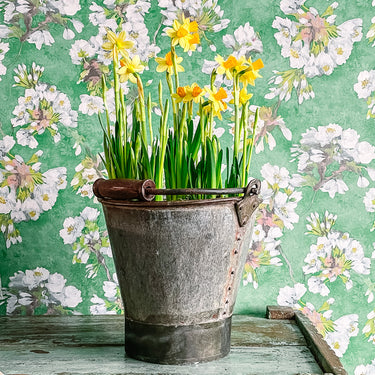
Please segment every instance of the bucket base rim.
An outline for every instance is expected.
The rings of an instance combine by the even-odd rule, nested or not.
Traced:
[[[133,321],[129,319],[125,318],[125,352],[130,357],[139,360],[158,364],[175,365],[189,364],[212,361],[224,357],[229,354],[230,350],[231,322],[231,317],[214,322],[190,325],[170,325],[172,326],[148,324]]]

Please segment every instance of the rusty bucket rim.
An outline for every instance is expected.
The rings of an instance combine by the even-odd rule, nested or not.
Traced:
[[[198,207],[201,206],[208,206],[222,204],[232,205],[241,201],[242,201],[243,197],[228,197],[224,198],[220,197],[219,198],[197,199],[192,199],[169,201],[164,200],[162,201],[136,201],[122,200],[106,198],[97,198],[100,203],[103,204],[113,206],[122,206],[134,208],[168,208],[190,206]]]

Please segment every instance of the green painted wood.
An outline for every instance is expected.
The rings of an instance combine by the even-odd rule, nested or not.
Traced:
[[[194,365],[181,366],[157,365],[138,361],[125,357],[123,346],[85,347],[67,347],[59,346],[51,348],[46,345],[38,345],[28,346],[21,345],[11,350],[1,350],[0,355],[0,368],[6,375],[15,374],[40,375],[71,375],[81,374],[89,375],[162,374],[176,374],[180,375],[191,374],[201,375],[242,374],[284,375],[304,372],[322,374],[319,367],[306,347],[288,347],[266,348],[262,347],[246,348],[233,348],[229,356],[216,361]]]
[[[79,343],[87,345],[94,344],[99,340],[104,345],[124,345],[124,316],[69,316],[65,317],[51,316],[34,316],[32,317],[0,317],[0,344],[5,342],[7,345],[18,344],[19,340],[25,340],[29,343],[35,343],[48,341],[54,344],[75,345]],[[306,341],[294,321],[275,321],[257,317],[235,316],[232,322],[232,346],[300,345],[306,345]],[[253,334],[250,342],[249,338],[249,332]]]
[[[0,317],[0,371],[7,375],[17,374],[38,375],[84,375],[166,374],[208,374],[238,374],[287,375],[303,373],[307,374],[323,374],[306,344],[305,340],[294,321],[277,321],[245,316],[235,316],[233,320],[232,349],[230,355],[225,358],[211,362],[185,366],[167,366],[141,362],[126,357],[124,350],[124,316],[78,316],[56,317],[38,316],[40,317]]]

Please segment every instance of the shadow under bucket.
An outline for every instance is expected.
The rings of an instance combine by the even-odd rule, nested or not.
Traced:
[[[255,217],[254,213],[260,202],[258,195],[261,182],[253,180],[256,187],[243,197],[177,201],[151,202],[136,202],[111,199],[100,194],[100,186],[95,186],[95,192],[103,207],[121,293],[125,309],[125,350],[128,355],[139,360],[163,364],[181,364],[208,361],[223,357],[230,352],[231,318],[236,297],[250,243]],[[241,212],[246,211],[245,217]]]

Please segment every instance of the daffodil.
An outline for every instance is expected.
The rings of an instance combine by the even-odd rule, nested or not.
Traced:
[[[183,17],[183,22],[181,23],[175,19],[173,23],[172,28],[166,28],[165,31],[167,35],[171,38],[171,42],[172,46],[176,46],[178,44],[183,48],[185,52],[193,48],[189,41],[194,41],[193,46],[196,41],[199,42],[199,36],[194,36],[198,31],[198,25],[196,21],[190,22],[190,19]]]
[[[239,102],[241,105],[245,105],[251,98],[254,95],[251,93],[247,93],[247,91],[245,87],[243,87],[240,91],[239,98]],[[234,104],[234,99],[233,99],[228,103],[233,104]],[[234,97],[234,92],[233,95]]]
[[[184,102],[188,101],[185,99],[187,94],[185,87],[178,87],[176,91],[176,93],[172,94],[172,97],[175,98],[177,103]]]
[[[216,71],[217,71],[217,73],[221,75],[225,74],[227,78],[231,80],[233,77],[233,72],[235,71],[239,71],[244,69],[243,66],[244,62],[246,61],[244,57],[241,57],[239,60],[232,55],[231,55],[226,59],[228,60],[224,60],[222,56],[218,55],[217,55],[215,59],[219,64],[219,66]]]
[[[189,41],[189,50],[194,51],[195,51],[198,44],[200,44],[200,38],[198,32],[196,32],[192,34],[192,38]]]
[[[108,51],[107,57],[110,58],[118,58],[118,53],[127,58],[128,54],[126,50],[132,48],[134,44],[132,41],[129,41],[125,40],[126,35],[125,31],[120,32],[118,36],[113,32],[111,30],[107,30],[107,39],[108,41],[103,44],[102,47],[104,50]]]
[[[155,60],[158,64],[157,68],[156,69],[157,72],[162,72],[167,71],[171,76],[174,72],[171,51],[166,54],[164,58],[159,57],[155,58]],[[184,72],[184,68],[180,65],[179,65],[183,60],[183,58],[176,55],[176,68],[177,72]]]
[[[222,117],[221,112],[226,110],[227,108],[227,104],[222,100],[227,98],[227,94],[225,90],[222,87],[218,90],[215,88],[212,90],[207,87],[205,89],[206,91],[209,95],[208,99],[210,102],[210,106],[206,106],[207,110],[211,110],[213,114],[213,116],[217,116],[221,121]]]
[[[263,77],[259,74],[259,70],[264,67],[263,60],[259,59],[254,62],[251,61],[250,57],[246,62],[247,68],[242,72],[241,73],[240,80],[244,85],[245,87],[249,84],[253,86],[255,85],[255,79],[258,78]]]
[[[181,102],[185,103],[195,101],[193,102],[198,103],[205,91],[201,88],[200,88],[198,84],[194,83],[191,86],[187,85],[183,87],[178,87],[175,94],[172,94],[172,98],[173,96],[179,104]]]
[[[118,73],[120,76],[120,82],[124,82],[128,80],[129,80],[134,83],[137,83],[137,80],[134,74],[135,73],[142,73],[145,67],[142,64],[138,55],[135,55],[132,59],[128,58],[125,58],[120,61],[121,68],[119,69]]]
[[[194,83],[190,86],[186,86],[187,96],[188,94],[189,99],[193,100],[195,103],[199,103],[201,97],[204,95],[205,91],[205,90],[200,87],[197,83]]]

